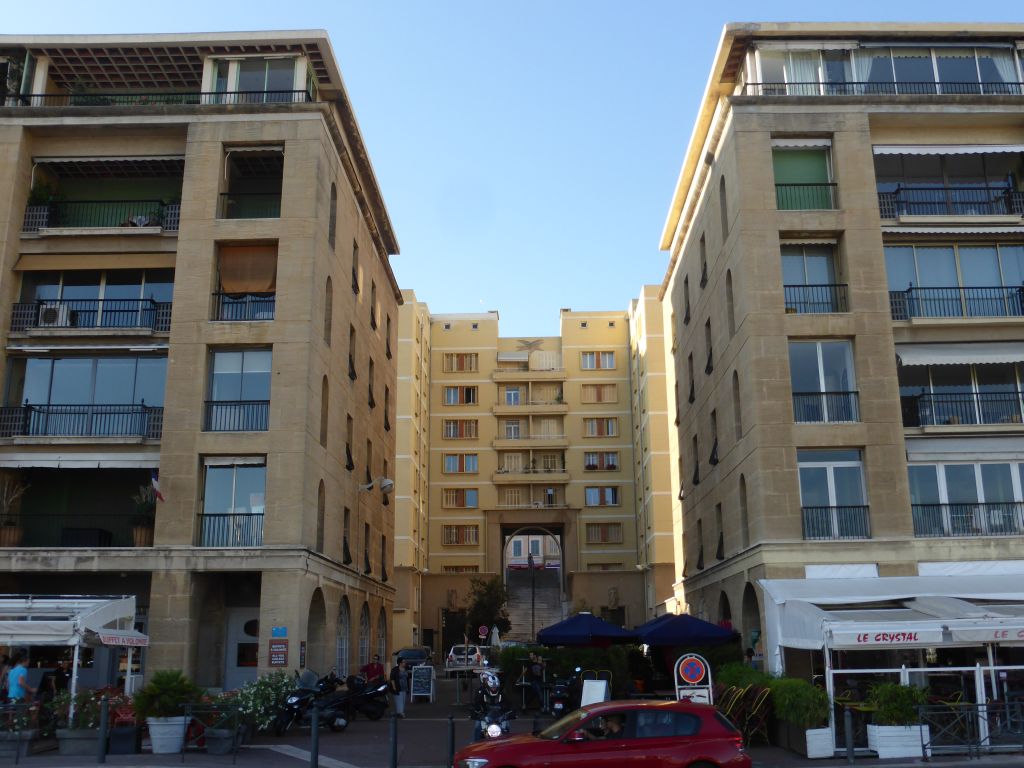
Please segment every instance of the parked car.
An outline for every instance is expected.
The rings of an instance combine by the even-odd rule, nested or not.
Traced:
[[[447,656],[445,664],[446,670],[453,670],[477,667],[481,665],[486,657],[485,655],[486,647],[475,645],[469,645],[454,645]]]
[[[697,766],[725,768],[751,768],[753,762],[744,750],[742,734],[712,706],[680,701],[629,700],[604,702],[586,706],[567,715],[536,734],[511,736],[471,744],[456,753],[454,762],[455,768],[481,768],[488,767],[529,768],[556,765],[560,768],[591,768],[595,765],[640,765],[658,768]]]
[[[394,655],[394,662],[397,666],[398,661],[404,659],[408,667],[424,665],[431,665],[433,662],[433,654],[432,649],[427,646],[410,646],[398,650]]]

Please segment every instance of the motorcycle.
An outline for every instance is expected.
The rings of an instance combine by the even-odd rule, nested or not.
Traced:
[[[340,681],[333,670],[326,675],[318,678],[316,673],[311,670],[305,670],[301,675],[296,672],[296,689],[288,694],[284,704],[275,717],[273,728],[275,735],[282,736],[295,724],[311,724],[314,708],[318,712],[319,725],[326,725],[331,731],[340,732],[346,728],[350,719],[344,705],[347,692],[337,690]]]
[[[360,712],[371,720],[378,720],[383,716],[389,705],[389,685],[386,677],[380,676],[370,680],[358,675],[351,675],[345,680],[346,690],[340,693],[342,698],[339,704],[347,716],[348,720],[354,720]]]
[[[510,721],[516,717],[515,710],[504,710],[499,706],[493,706],[488,708],[486,712],[474,712],[470,718],[477,721],[474,731],[474,741],[496,739],[510,732]]]
[[[549,698],[549,704],[552,716],[556,719],[560,718],[568,712],[571,705],[570,684],[568,680],[555,678]]]

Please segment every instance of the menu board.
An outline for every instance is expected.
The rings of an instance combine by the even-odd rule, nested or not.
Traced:
[[[269,643],[268,666],[273,667],[287,667],[288,663],[288,639],[270,639]]]
[[[435,674],[434,667],[429,665],[421,665],[412,668],[412,676],[411,695],[413,699],[420,697],[427,698],[430,702],[434,702],[435,692]]]

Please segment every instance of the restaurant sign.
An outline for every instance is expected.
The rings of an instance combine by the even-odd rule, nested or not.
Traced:
[[[884,631],[874,629],[865,631],[849,630],[832,630],[832,647],[843,647],[847,648],[868,647],[916,646],[942,644],[942,627],[912,628],[903,628],[895,627]]]
[[[1024,642],[1024,626],[998,626],[988,625],[990,626],[977,627],[951,628],[952,639],[956,642],[976,642],[980,643],[993,642],[1020,643]]]

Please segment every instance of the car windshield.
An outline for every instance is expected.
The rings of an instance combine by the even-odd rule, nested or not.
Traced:
[[[551,740],[557,740],[561,738],[569,732],[577,728],[582,721],[587,717],[589,713],[583,710],[576,710],[555,722],[537,734],[539,738]]]

